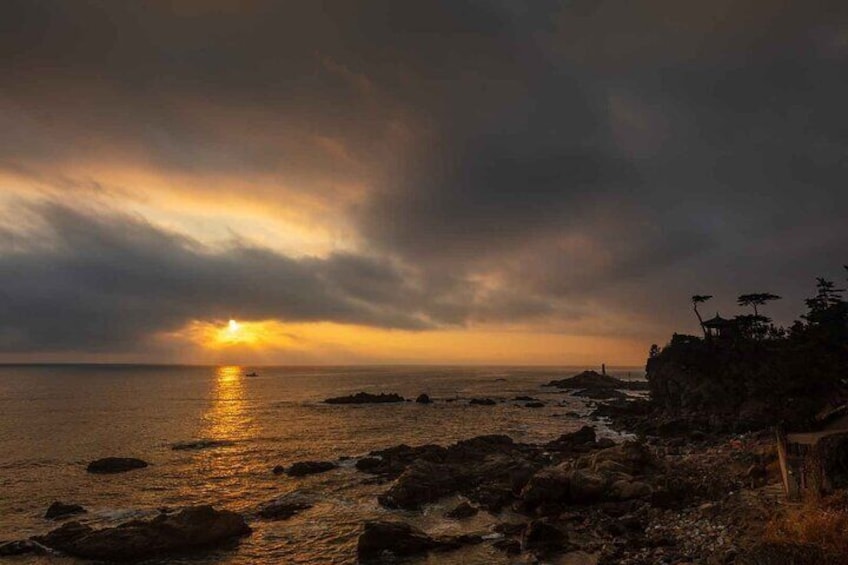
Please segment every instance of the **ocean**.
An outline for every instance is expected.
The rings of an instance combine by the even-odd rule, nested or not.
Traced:
[[[449,443],[483,434],[505,434],[520,442],[546,442],[585,424],[593,403],[541,384],[575,374],[585,367],[364,367],[225,367],[122,365],[53,365],[45,366],[0,366],[0,541],[26,538],[58,526],[42,516],[53,500],[83,505],[89,512],[77,518],[98,527],[156,515],[159,509],[206,503],[251,515],[262,504],[295,490],[315,500],[315,506],[286,521],[249,520],[255,533],[231,548],[149,563],[217,563],[354,564],[356,541],[363,520],[397,517],[435,534],[487,532],[498,519],[484,512],[461,522],[443,519],[442,514],[459,499],[447,499],[421,512],[390,511],[379,506],[375,498],[387,488],[354,468],[355,459],[373,450],[401,444]],[[327,405],[324,398],[360,392],[396,392],[410,399],[427,392],[434,404]],[[450,553],[424,557],[411,563],[509,563],[509,558],[485,544]],[[152,464],[147,468],[116,475],[95,475],[85,472],[88,461],[107,456],[139,457]],[[297,478],[272,474],[272,467],[307,460],[333,460],[341,467],[323,474]],[[9,559],[21,563],[75,563],[75,559],[55,557]],[[642,368],[620,368],[608,372],[623,378],[642,378]],[[530,395],[545,402],[544,408],[528,408],[514,396]],[[482,397],[505,401],[493,406],[471,406],[467,400]],[[218,443],[198,449],[172,449],[185,443],[211,440]],[[617,436],[602,423],[594,422],[601,436]]]

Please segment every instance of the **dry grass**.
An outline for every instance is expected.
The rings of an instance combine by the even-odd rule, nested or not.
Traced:
[[[789,543],[815,546],[828,553],[839,555],[848,555],[848,493],[843,492],[828,497],[817,499],[810,499],[800,506],[787,508],[767,524],[764,534],[764,541],[774,543]]]

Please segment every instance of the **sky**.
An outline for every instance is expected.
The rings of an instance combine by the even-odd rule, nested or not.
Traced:
[[[848,257],[848,2],[836,1],[726,0],[343,1],[179,0],[142,2],[5,0],[0,12],[0,362],[59,361],[318,364],[383,363],[595,365],[641,365],[652,343],[665,344],[673,332],[698,333],[690,295],[713,294],[704,314],[737,315],[736,295],[768,291],[784,297],[765,312],[784,324],[800,315],[819,275],[839,280]]]

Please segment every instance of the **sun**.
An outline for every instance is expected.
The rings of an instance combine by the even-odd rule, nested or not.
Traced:
[[[228,328],[227,326],[228,331],[232,334],[237,334],[242,326],[235,320],[231,318],[228,323]]]

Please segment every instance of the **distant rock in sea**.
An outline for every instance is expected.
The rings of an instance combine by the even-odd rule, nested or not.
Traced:
[[[358,404],[381,403],[389,403],[402,402],[406,401],[403,397],[395,393],[387,393],[373,394],[364,392],[360,392],[353,395],[339,397],[329,398],[323,401],[328,404]]]
[[[196,450],[219,447],[232,446],[235,442],[228,440],[201,439],[191,441],[179,442],[172,444],[171,449],[176,451],[191,450]]]
[[[87,472],[95,474],[108,474],[121,473],[133,470],[147,467],[148,463],[140,459],[135,458],[113,457],[107,457],[90,462],[87,467]]]
[[[648,387],[647,382],[639,381],[627,381],[623,380],[591,370],[580,373],[574,376],[559,380],[554,380],[542,386],[549,387],[554,387],[564,389],[614,389],[637,390],[647,390]]]
[[[312,499],[305,495],[299,492],[292,492],[269,502],[261,506],[257,514],[263,518],[273,520],[282,520],[287,519],[304,510],[311,508],[314,505]]]
[[[470,400],[469,405],[491,406],[496,405],[496,401],[492,399],[486,398],[474,398]]]
[[[421,393],[416,399],[416,403],[423,404],[428,404],[432,403],[432,401],[430,397],[425,393]]]
[[[294,463],[286,472],[286,474],[293,477],[298,477],[326,472],[334,469],[338,466],[335,463],[327,461],[306,461]]]

